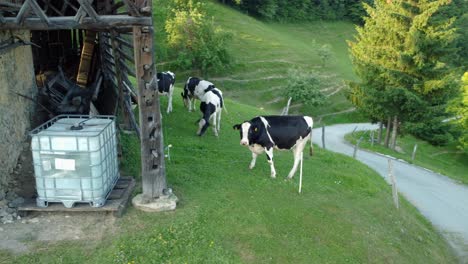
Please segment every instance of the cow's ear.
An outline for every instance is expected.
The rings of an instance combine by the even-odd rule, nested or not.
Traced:
[[[236,130],[240,130],[241,126],[240,124],[237,124],[233,126],[233,129]]]

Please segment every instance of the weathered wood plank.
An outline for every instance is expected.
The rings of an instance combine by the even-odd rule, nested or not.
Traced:
[[[133,44],[132,44],[128,41],[124,39],[121,37],[116,37],[116,40],[119,41],[120,44],[129,48],[133,50]]]
[[[49,24],[49,20],[47,16],[35,0],[29,0],[30,6],[35,14],[45,23],[48,25]]]
[[[5,23],[0,25],[0,30],[7,29],[18,29],[41,30],[75,29],[83,29],[106,30],[113,28],[139,26],[144,26],[151,25],[152,21],[151,17],[133,17],[125,15],[107,15],[99,16],[99,22],[93,21],[93,18],[86,17],[79,21],[74,20],[74,17],[70,16],[62,17],[49,17],[49,25],[42,23],[40,18],[25,17],[25,13],[29,10],[29,5],[24,5],[16,18],[5,17]]]
[[[125,61],[120,58],[118,60],[119,63],[117,64],[124,69],[126,73],[134,77],[136,77],[136,76],[135,72],[131,69],[130,68],[125,62]]]
[[[140,13],[136,4],[131,1],[126,0],[122,0],[127,8],[128,12],[133,16],[140,16]]]
[[[77,1],[81,4],[80,9],[82,8],[95,22],[99,21],[99,16],[92,6],[91,7],[91,3],[94,1],[92,0],[79,0]]]
[[[140,133],[142,172],[143,195],[147,198],[158,198],[163,194],[163,190],[167,188],[163,144],[162,124],[159,98],[156,87],[147,86],[156,74],[156,70],[154,66],[153,41],[154,37],[152,25],[147,27],[133,27],[136,76],[138,88],[139,114]],[[137,0],[136,5],[143,7],[144,5],[151,7],[152,1]],[[151,153],[155,150],[158,154],[158,157],[154,157]]]
[[[26,2],[24,2],[16,17],[17,18],[5,18],[5,22],[4,25],[0,25],[0,29],[1,28],[5,25],[9,23],[7,22],[10,20],[15,24],[21,26],[25,21],[27,15],[30,10],[29,0],[26,0]]]
[[[117,189],[119,193],[111,194],[103,207],[92,207],[86,203],[76,203],[73,208],[66,208],[60,203],[51,203],[45,208],[41,207],[37,207],[35,200],[28,200],[22,205],[18,208],[19,212],[25,213],[30,211],[45,212],[112,212],[115,216],[120,217],[125,209],[128,203],[131,194],[135,186],[135,180],[131,177],[121,177],[117,184],[122,181],[126,183],[127,187],[124,189]],[[121,190],[126,190],[121,194]]]

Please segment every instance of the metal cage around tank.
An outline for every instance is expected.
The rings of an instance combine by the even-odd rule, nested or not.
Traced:
[[[37,195],[36,203],[40,207],[47,207],[49,202],[62,202],[68,209],[78,202],[88,202],[94,207],[100,207],[104,205],[107,197],[117,181],[119,177],[117,151],[116,128],[113,116],[60,115],[54,118],[31,131],[32,142],[31,146],[33,157]]]

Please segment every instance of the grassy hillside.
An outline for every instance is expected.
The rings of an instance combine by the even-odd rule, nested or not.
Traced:
[[[269,179],[269,167],[264,156],[259,157],[256,168],[251,171],[247,168],[251,157],[250,152],[239,144],[239,133],[232,129],[232,125],[264,112],[257,108],[227,100],[228,114],[223,113],[222,130],[219,138],[215,138],[209,129],[204,137],[195,137],[196,127],[195,122],[200,116],[199,112],[189,113],[182,108],[181,100],[177,99],[174,105],[175,112],[169,116],[164,115],[164,135],[166,144],[172,144],[171,161],[167,161],[168,183],[181,200],[175,212],[149,214],[130,208],[124,217],[116,221],[116,232],[102,241],[84,241],[49,244],[43,242],[35,244],[36,252],[16,257],[0,251],[0,262],[9,263],[425,263],[449,263],[455,261],[444,240],[422,216],[403,199],[400,210],[396,210],[392,203],[390,188],[374,171],[350,158],[318,149],[315,156],[306,158],[304,162],[303,194],[297,194],[298,176],[291,181],[283,181],[292,165],[292,154],[288,152],[275,152],[275,161],[278,174],[278,179]],[[138,175],[138,155],[139,145],[135,137],[123,134],[125,163],[122,168],[133,175]]]
[[[265,23],[226,6],[208,1],[207,5],[209,12],[213,14],[215,23],[233,34],[234,38],[230,44],[230,50],[234,58],[234,65],[220,74],[214,74],[206,77],[224,91],[226,96],[250,105],[274,111],[278,111],[285,106],[287,99],[282,97],[281,93],[287,82],[289,69],[295,68],[318,71],[325,81],[323,87],[324,93],[331,96],[323,107],[303,107],[297,102],[292,102],[293,106],[292,111],[306,113],[313,116],[334,112],[350,108],[350,104],[344,97],[343,88],[345,88],[344,80],[355,80],[348,54],[346,40],[351,39],[355,31],[353,24],[346,22],[323,22],[291,24]],[[333,61],[323,67],[316,50],[324,44],[330,45],[334,55]],[[169,58],[162,55],[158,70],[167,70],[172,67]],[[183,83],[189,75],[198,73],[179,71],[175,69],[178,83]],[[165,34],[160,26],[157,41],[163,46]],[[160,16],[160,24],[165,23]],[[159,5],[160,10],[166,10]]]
[[[345,139],[355,145],[359,137],[363,136],[363,140],[360,144],[360,147],[366,149],[393,156],[394,157],[399,158],[420,166],[437,172],[452,178],[463,183],[468,184],[468,162],[467,164],[468,155],[456,148],[458,143],[454,142],[447,146],[434,146],[422,140],[418,139],[411,135],[405,135],[397,138],[397,144],[403,152],[397,152],[376,144],[371,147],[370,140],[370,132],[360,131],[345,136]],[[418,144],[418,146],[414,161],[411,160],[413,149],[415,144]]]

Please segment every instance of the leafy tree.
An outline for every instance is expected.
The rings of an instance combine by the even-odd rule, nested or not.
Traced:
[[[175,6],[172,11],[173,16],[166,21],[165,27],[167,34],[167,41],[169,46],[176,55],[178,66],[185,69],[197,69],[204,73],[210,70],[216,70],[223,69],[230,64],[231,60],[228,50],[228,44],[232,37],[230,33],[224,31],[220,28],[215,26],[212,18],[207,18],[205,7],[203,3],[190,0],[175,0]]]
[[[454,19],[433,19],[436,12],[443,6],[449,4],[450,0],[422,1],[400,1],[375,0],[375,6],[364,5],[369,17],[364,18],[365,24],[361,27],[357,27],[358,34],[355,42],[349,42],[354,68],[362,82],[350,85],[353,89],[354,102],[359,102],[356,106],[360,108],[373,119],[380,118],[392,129],[392,139],[389,146],[395,147],[396,136],[403,122],[424,122],[439,115],[437,111],[439,105],[445,105],[454,94],[454,79],[455,75],[449,63],[449,56],[454,54],[453,46],[455,37],[455,31],[452,26]],[[435,113],[432,116],[426,113]]]
[[[287,97],[291,97],[293,101],[297,101],[302,102],[307,105],[315,106],[319,106],[324,104],[326,99],[325,95],[321,91],[322,81],[319,75],[315,72],[304,72],[297,70],[290,70],[288,74],[288,82],[284,94]]]

